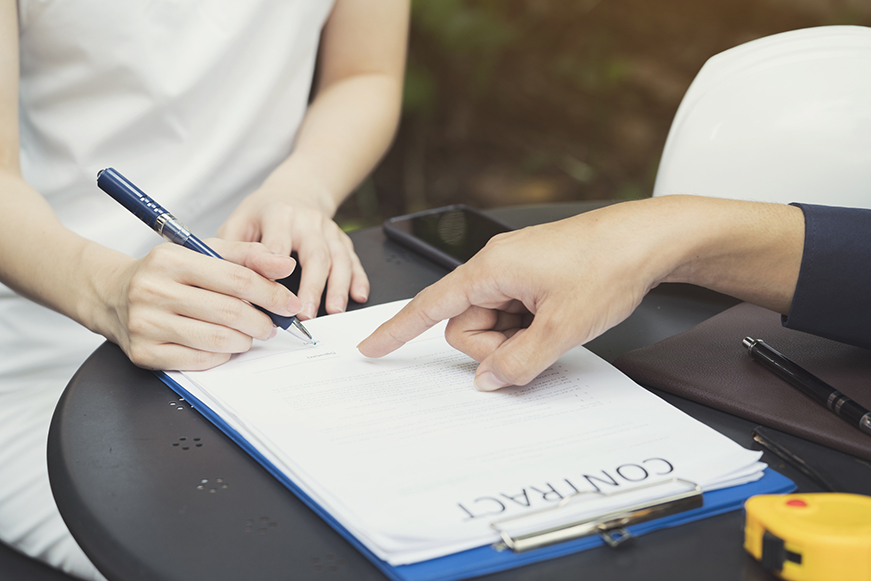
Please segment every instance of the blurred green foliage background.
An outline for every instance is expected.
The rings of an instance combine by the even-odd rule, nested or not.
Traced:
[[[649,196],[670,123],[689,84],[708,58],[738,44],[787,30],[833,24],[871,25],[871,0],[412,0],[412,16],[402,121],[394,144],[378,168],[341,207],[336,218],[345,229],[377,225],[389,216],[460,202],[483,208],[508,205],[596,199],[631,199]]]

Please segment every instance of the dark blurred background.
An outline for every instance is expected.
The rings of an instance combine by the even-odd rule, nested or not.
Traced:
[[[460,202],[483,208],[520,204],[580,200],[641,198],[651,195],[658,163],[670,124],[685,91],[705,61],[719,52],[757,38],[789,30],[823,25],[848,24],[871,26],[871,0],[412,0],[412,18],[402,121],[393,146],[377,169],[340,208],[336,220],[347,230],[379,224],[389,216]]]

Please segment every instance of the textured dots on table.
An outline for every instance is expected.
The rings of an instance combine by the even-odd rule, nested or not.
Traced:
[[[199,448],[203,448],[203,442],[201,437],[190,438],[186,436],[181,436],[175,440],[171,444],[171,446],[183,450],[187,450]]]
[[[211,494],[215,494],[221,491],[229,490],[230,486],[226,479],[220,477],[211,479],[205,478],[200,479],[196,486],[196,490]]]
[[[278,523],[276,521],[272,521],[269,517],[264,516],[254,519],[248,519],[245,521],[244,532],[247,533],[259,535],[265,535],[270,531],[278,527]]]

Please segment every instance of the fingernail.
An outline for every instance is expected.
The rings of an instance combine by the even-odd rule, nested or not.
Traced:
[[[277,335],[278,328],[275,326],[273,326],[270,334],[267,340],[269,340],[273,338]]]
[[[301,301],[295,296],[291,296],[288,301],[287,306],[289,312],[294,313],[299,313],[303,308]]]
[[[497,390],[508,385],[507,383],[500,381],[492,372],[485,372],[476,376],[474,382],[475,387],[480,391],[492,391]]]
[[[318,308],[314,303],[309,302],[304,306],[303,311],[308,318],[312,319],[316,317]]]

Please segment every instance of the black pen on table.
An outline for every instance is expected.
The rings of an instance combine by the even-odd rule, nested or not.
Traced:
[[[98,172],[96,185],[159,234],[169,241],[208,256],[221,259],[223,258],[195,236],[169,212],[143,192],[114,168],[106,168]],[[257,305],[251,305],[269,316],[275,325],[284,330],[288,330],[291,325],[300,331],[311,341],[313,337],[295,316],[287,317],[273,313]]]
[[[747,337],[742,340],[751,357],[768,369],[860,430],[867,434],[871,434],[871,413],[860,405],[820,379],[813,375],[761,340]]]
[[[836,486],[823,475],[795,453],[788,449],[784,445],[773,439],[767,429],[762,426],[756,426],[751,433],[754,441],[764,448],[777,456],[794,467],[817,483],[820,487],[829,492],[834,492],[837,490]]]

